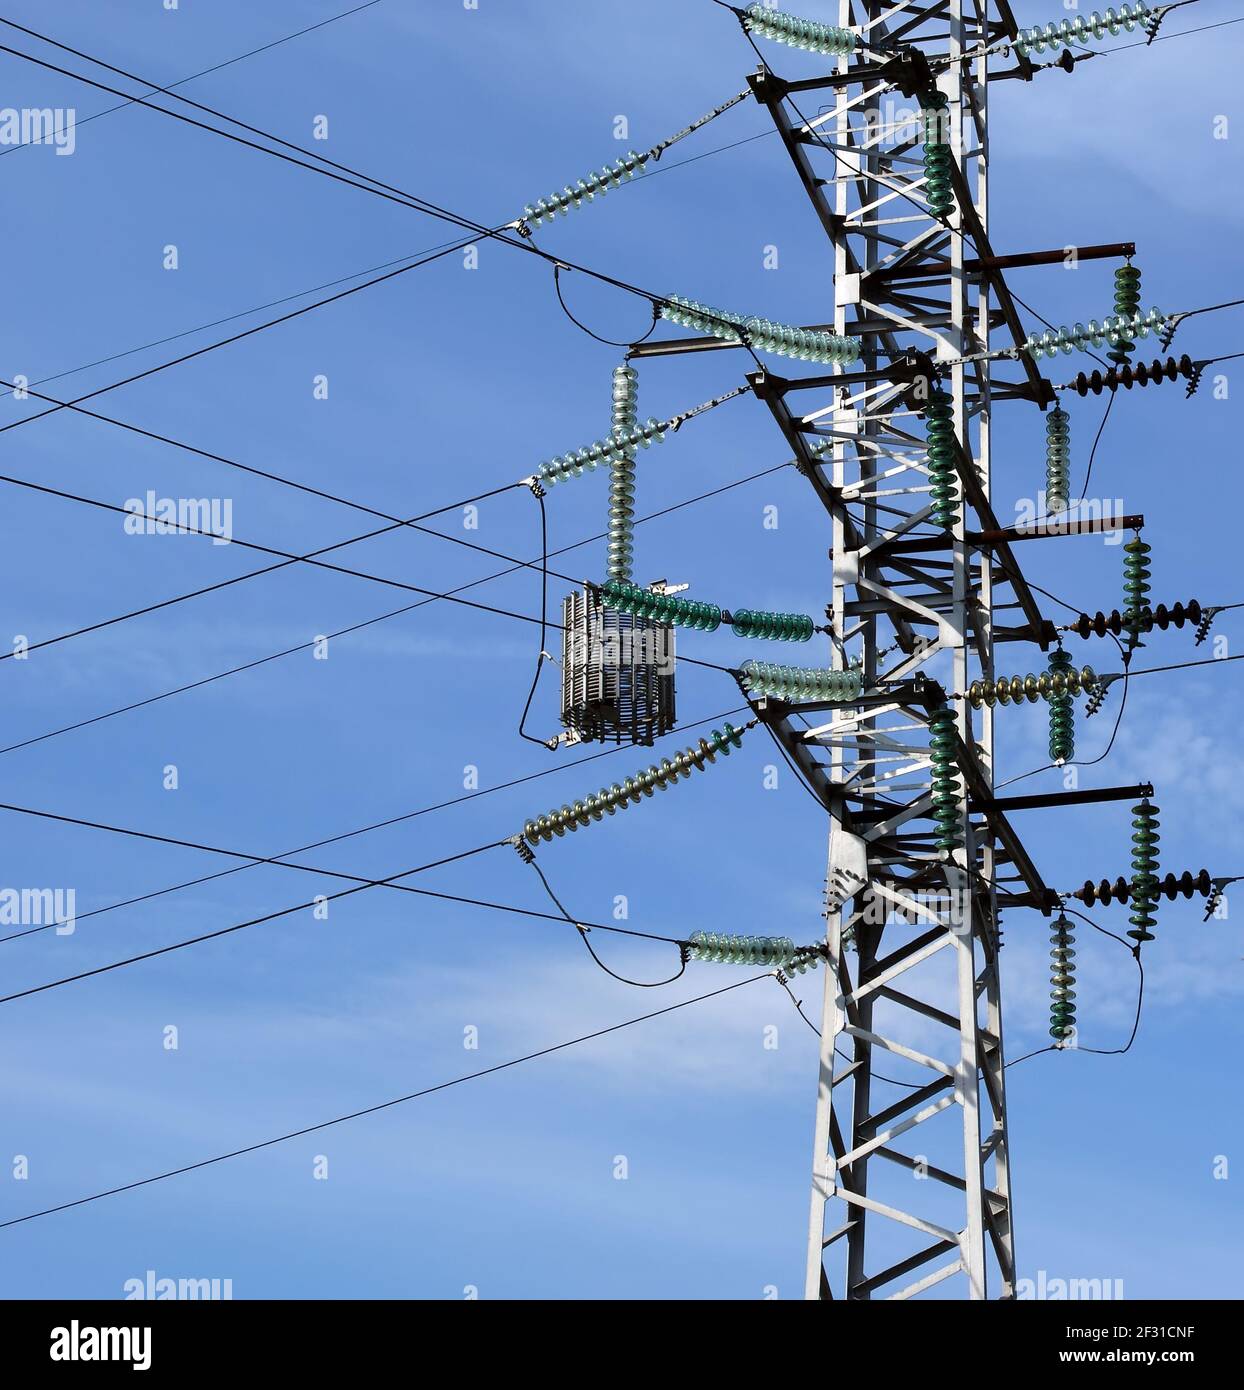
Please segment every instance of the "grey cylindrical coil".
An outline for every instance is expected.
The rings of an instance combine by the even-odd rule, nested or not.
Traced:
[[[599,591],[586,587],[567,596],[563,603],[562,724],[587,740],[648,745],[673,727],[675,720],[675,635],[670,626],[606,605]]]

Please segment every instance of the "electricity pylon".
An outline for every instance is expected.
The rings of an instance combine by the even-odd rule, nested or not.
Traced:
[[[993,796],[993,712],[974,730],[969,702],[944,698],[968,688],[970,662],[992,677],[995,643],[1053,639],[1004,539],[969,546],[968,533],[1002,533],[990,504],[991,412],[1003,400],[1049,404],[1049,390],[1027,354],[1019,353],[1006,374],[991,370],[990,350],[1022,346],[1025,335],[988,238],[988,59],[982,49],[1016,33],[1008,5],[987,0],[841,0],[840,17],[872,52],[839,57],[833,77],[791,87],[765,68],[753,80],[834,248],[834,331],[862,340],[860,363],[827,379],[755,379],[832,520],[832,665],[861,665],[866,689],[901,692],[852,711],[831,711],[811,730],[780,713],[772,726],[825,801],[831,817],[827,887],[827,946],[806,1288],[807,1297],[909,1297],[954,1277],[971,1298],[1013,1295],[1015,1281],[999,965],[998,878],[1017,879],[1008,904],[1048,909],[1052,897]],[[948,526],[938,507],[938,471],[930,462],[930,397],[945,396],[944,470],[959,503]],[[938,782],[930,722],[939,708],[952,711],[943,739],[954,752],[954,776]],[[907,1058],[928,1080],[904,1087],[878,1081],[885,1057]],[[996,590],[1020,619],[1010,627],[995,624]],[[944,133],[926,140],[939,108],[934,92],[944,97]],[[935,161],[923,156],[929,143],[949,145]],[[1032,75],[1023,56],[1013,60],[1013,76]],[[829,104],[809,108],[815,91]]]

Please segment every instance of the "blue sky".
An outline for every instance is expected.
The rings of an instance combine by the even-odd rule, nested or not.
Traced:
[[[626,1297],[795,1297],[801,1286],[817,1044],[777,987],[765,982],[620,1034],[346,1127],[2,1232],[2,1294],[113,1297],[141,1274],[232,1278],[235,1296]],[[279,921],[0,1008],[0,1211],[18,1216],[441,1081],[742,978],[705,964],[666,991],[631,991],[597,971],[568,929],[376,890]],[[139,711],[4,754],[4,801],[267,855],[460,795],[468,766],[486,788],[552,764],[514,732],[536,649],[536,631],[505,618],[439,603],[333,642],[327,662],[302,653]],[[606,432],[613,351],[564,319],[545,265],[487,243],[474,270],[457,255],[101,399],[106,414],[403,516],[490,489]],[[386,2],[191,84],[186,94],[302,144],[326,115],[325,154],[491,224],[624,151],[651,145],[742,88],[755,59],[727,15],[705,0]],[[446,225],[135,107],[82,126],[71,158],[44,146],[0,153],[10,233],[2,375],[39,379],[447,241]],[[1009,1073],[1019,1273],[1122,1279],[1127,1297],[1240,1296],[1238,1181],[1212,1176],[1241,1146],[1234,1049],[1244,978],[1237,918],[1203,926],[1199,904],[1162,905],[1138,1043],[1125,1058],[1046,1054]],[[1214,139],[1216,117],[1236,118],[1241,29],[1227,28],[1097,60],[993,93],[992,241],[1002,251],[1135,239],[1148,303],[1179,311],[1243,294],[1239,137]],[[755,740],[711,773],[540,853],[571,912],[604,921],[624,894],[634,927],[680,937],[697,928],[819,936],[823,821],[786,771],[765,791],[771,746]],[[650,288],[798,323],[831,315],[833,262],[796,179],[770,137],[641,181],[546,232],[547,248]],[[2,664],[5,746],[394,609],[418,596],[300,566]],[[1147,514],[1156,600],[1244,601],[1234,537],[1237,376],[1227,364],[1228,399],[1166,387],[1120,398],[1100,445],[1092,492]],[[187,536],[128,537],[116,516],[8,487],[1,512],[5,630],[36,640],[259,567],[257,556]],[[1163,814],[1163,868],[1242,872],[1238,665],[1134,681],[1112,758],[1083,774],[1085,786],[1154,780]],[[299,552],[370,529],[366,517],[64,411],[6,436],[2,471],[113,502],[156,494],[230,498],[235,535]],[[826,524],[789,470],[639,528],[636,577],[693,582],[693,596],[816,613],[827,597]],[[341,3],[33,4],[16,0],[8,16],[164,84],[336,13]],[[6,993],[332,892],[338,883],[269,866],[0,947]],[[220,858],[4,813],[4,883],[76,887],[79,913],[229,866]],[[526,820],[646,763],[642,749],[316,851],[307,861],[346,873],[383,876],[516,832]],[[647,513],[783,461],[783,443],[762,407],[746,398],[715,411],[645,458],[638,504]],[[1129,830],[1121,807],[1025,815],[1019,823],[1049,882],[1061,888],[1127,869]],[[1048,932],[1036,914],[1010,913],[1004,961],[1009,1054],[1046,1042]],[[490,558],[408,532],[344,551],[343,562],[437,590],[499,569]],[[1091,611],[1120,603],[1120,550],[1087,540],[1025,547],[1029,576]],[[1082,1041],[1113,1048],[1130,1029],[1136,971],[1117,944],[1083,940]],[[743,361],[724,353],[644,365],[640,411],[664,416],[740,384]],[[1044,479],[1044,430],[1034,411],[999,411],[994,504],[1004,520]],[[538,882],[508,849],[418,879],[421,885],[544,910]],[[1055,323],[1100,313],[1110,267],[1015,272],[1015,290]],[[516,556],[539,553],[536,504],[518,491],[482,505],[478,532],[448,513],[444,529]],[[1,53],[6,106],[75,106],[79,120],[116,99]],[[643,301],[570,275],[566,298],[601,336],[629,340],[647,326]],[[566,545],[601,529],[606,485],[594,476],[549,496],[551,544]],[[728,677],[686,664],[679,672],[679,716],[698,721],[739,703]],[[77,395],[223,335],[219,328],[48,384]],[[1240,310],[1191,320],[1175,343],[1198,358],[1244,349]],[[1001,724],[1002,777],[1046,761],[1039,710]],[[596,944],[614,968],[651,980],[670,972],[669,949],[614,937]],[[767,129],[750,101],[677,150],[685,158]],[[534,614],[539,580],[524,572],[479,590],[482,601]],[[745,646],[723,634],[685,636],[680,650],[729,665]],[[1192,657],[1188,632],[1154,636],[1145,665]],[[1080,469],[1102,403],[1070,401]],[[1168,20],[1168,31],[1233,16],[1227,0],[1209,0]],[[599,578],[604,554],[591,546],[557,562],[568,573]],[[531,726],[555,731],[555,688],[547,673]],[[1018,3],[1021,23],[1060,17],[1058,4]],[[1105,718],[1081,734],[1082,757],[1101,751]],[[1072,642],[1075,654],[1111,670],[1104,645]],[[774,50],[777,71],[802,73],[800,56]],[[808,0],[799,12],[832,21],[836,5]],[[6,397],[3,424],[35,409]],[[1217,624],[1234,653],[1238,618]],[[818,976],[795,990],[816,1005]]]

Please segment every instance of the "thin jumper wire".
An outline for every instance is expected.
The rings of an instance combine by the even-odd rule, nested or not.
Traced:
[[[292,646],[92,717],[69,724],[0,748],[1,756],[133,711],[312,648],[316,644],[314,640]],[[719,495],[734,488],[770,475],[792,465],[792,460],[716,488],[637,519],[635,525],[651,521]],[[428,597],[324,635],[331,640],[357,632],[436,602],[438,598]],[[514,564],[507,568],[468,582],[448,592],[452,595],[486,584],[524,568],[524,564]],[[563,554],[604,539],[605,533],[598,533],[551,553]]]
[[[193,1163],[57,1205],[0,1222],[0,1229],[21,1224],[207,1167],[366,1116],[550,1055],[731,992],[771,976],[772,972],[765,972],[646,1014],[504,1062],[368,1107]]]
[[[618,745],[489,787],[416,809],[303,845],[274,856],[246,856],[252,861],[137,896],[117,901],[87,912],[75,914],[77,923],[127,907],[243,872],[249,869],[364,835],[507,790],[629,750],[629,745]],[[680,737],[688,731],[732,717],[748,710],[747,705],[704,719],[680,725],[665,737]],[[0,938],[2,944],[52,929],[56,923],[50,922],[22,930]],[[32,811],[32,815],[44,814]],[[471,902],[475,900],[453,899]]]

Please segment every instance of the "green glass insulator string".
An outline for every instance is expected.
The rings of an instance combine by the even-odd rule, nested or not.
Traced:
[[[1090,320],[1088,324],[1077,323],[1072,327],[1064,326],[1028,336],[1023,349],[1038,361],[1043,357],[1056,357],[1060,351],[1069,354],[1076,350],[1086,350],[1090,347],[1117,347],[1125,340],[1132,348],[1136,337],[1146,338],[1150,332],[1156,332],[1167,324],[1170,317],[1157,308],[1153,308],[1146,314],[1136,313],[1130,317],[1108,316],[1101,322]]]
[[[705,602],[687,599],[680,596],[660,593],[621,579],[609,579],[600,590],[605,605],[649,621],[706,631],[715,631],[722,624],[722,611],[718,606]]]
[[[797,642],[809,641],[815,630],[815,622],[810,615],[742,609],[729,614],[716,605],[657,592],[626,580],[610,578],[600,589],[605,606],[630,613],[641,618],[674,626],[714,632],[724,620],[729,622],[735,635],[751,638]]]
[[[1046,51],[1059,52],[1075,44],[1084,44],[1090,39],[1098,41],[1140,28],[1146,32],[1160,18],[1162,7],[1153,8],[1143,0],[1107,8],[1104,14],[1094,11],[1088,15],[1034,25],[1020,30],[1014,45],[1022,54],[1031,49],[1039,54]]]
[[[1047,469],[1045,507],[1048,515],[1066,510],[1069,504],[1070,484],[1070,416],[1059,405],[1049,412],[1046,422],[1046,465]]]
[[[778,966],[789,973],[800,974],[821,964],[821,953],[814,947],[799,947],[788,937],[751,936],[697,931],[687,940],[689,959],[714,963],[749,966],[766,965]]]
[[[1114,309],[1117,318],[1132,321],[1138,316],[1141,302],[1141,271],[1129,262],[1115,270]],[[1135,343],[1124,337],[1119,339],[1110,355],[1112,360],[1119,366],[1125,365],[1130,355],[1135,349]]]
[[[621,449],[611,457],[607,539],[607,569],[610,580],[629,582],[632,576],[635,497],[635,470],[636,448],[632,445]],[[612,435],[615,440],[630,439],[638,428],[638,373],[628,362],[614,368],[612,387]]]
[[[1075,987],[1076,974],[1073,924],[1063,912],[1054,924],[1054,933],[1051,937],[1051,989],[1050,1034],[1059,1044],[1075,1033],[1076,1008],[1075,1004],[1076,994]]]
[[[929,479],[933,521],[945,530],[952,531],[959,520],[959,500],[956,464],[957,453],[954,409],[950,397],[938,389],[931,394],[925,409]]]
[[[1160,884],[1157,872],[1159,867],[1157,846],[1160,841],[1158,807],[1145,798],[1141,803],[1132,807],[1133,814],[1132,827],[1132,876],[1129,896],[1131,911],[1129,918],[1131,926],[1127,933],[1140,944],[1155,939],[1151,929],[1156,923],[1156,913],[1160,890]]]
[[[740,682],[748,695],[773,697],[793,702],[810,701],[849,702],[858,698],[863,689],[863,675],[856,667],[841,670],[800,668],[750,660],[738,672]]]
[[[858,360],[862,344],[858,339],[781,324],[754,316],[744,317],[680,296],[671,296],[658,307],[660,316],[669,321],[726,341],[745,343],[757,350],[802,360],[830,365],[848,365]]]
[[[1060,647],[1050,657],[1051,687],[1054,678],[1062,677],[1063,689],[1056,693],[1052,691],[1049,697],[1049,755],[1054,764],[1060,766],[1071,761],[1075,751],[1075,716],[1074,693],[1071,688],[1072,679],[1078,676],[1070,654]]]
[[[742,14],[744,26],[751,34],[808,51],[829,56],[844,56],[854,53],[859,44],[859,37],[851,30],[813,20],[802,18],[770,8],[759,1],[750,5]]]
[[[932,817],[939,828],[934,844],[949,856],[963,845],[961,806],[962,791],[957,763],[958,743],[955,715],[948,707],[943,706],[933,712],[929,719],[932,805]]]
[[[933,91],[920,95],[924,170],[925,168],[925,196],[930,213],[939,219],[947,216],[955,206],[951,171],[953,164],[953,152],[947,137],[949,99],[945,93]]]
[[[622,434],[596,441],[592,444],[540,464],[536,474],[540,481],[550,486],[571,477],[577,477],[604,464],[612,466],[615,460],[623,458],[637,447],[649,448],[654,444],[663,442],[672,425],[669,421],[662,423],[651,417],[644,425],[635,427]]]
[[[810,640],[815,630],[815,622],[810,615],[744,609],[737,609],[730,614],[732,630],[737,637],[804,643]]]
[[[615,160],[613,165],[590,173],[583,179],[525,207],[523,211],[524,220],[533,228],[555,220],[558,215],[565,216],[568,212],[605,195],[612,188],[617,188],[634,177],[651,158],[651,153],[643,154],[631,150],[622,158]]]
[[[1142,645],[1140,638],[1142,632],[1146,630],[1146,615],[1149,610],[1149,601],[1152,590],[1149,560],[1151,548],[1138,533],[1124,547],[1124,620],[1127,631],[1129,652]]]
[[[740,730],[727,722],[722,730],[715,730],[696,745],[597,792],[525,823],[521,837],[532,846],[571,833],[638,803],[658,790],[665,790],[678,780],[715,762],[718,755],[725,756],[740,746],[743,733],[754,725],[754,721]]]

